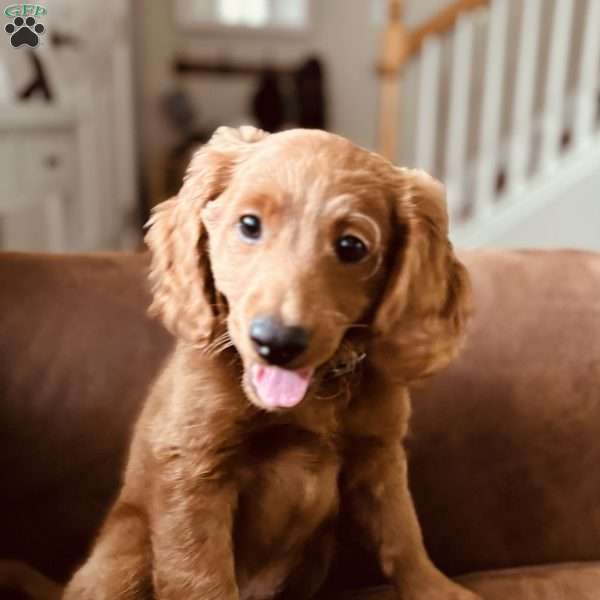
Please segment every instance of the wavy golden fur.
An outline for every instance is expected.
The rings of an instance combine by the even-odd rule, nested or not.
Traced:
[[[476,596],[446,579],[427,558],[408,488],[403,441],[409,416],[407,385],[445,367],[460,347],[469,310],[469,281],[449,242],[443,186],[423,172],[402,169],[340,137],[320,131],[296,130],[271,135],[248,126],[238,130],[221,127],[194,157],[180,193],[155,209],[146,240],[153,256],[150,276],[155,297],[151,309],[178,339],[176,350],[154,387],[136,429],[123,487],[89,558],[67,587],[65,600],[159,598],[163,600],[238,600],[334,598],[329,566],[340,559],[335,549],[342,515],[354,525],[403,600],[472,600]],[[262,360],[247,334],[253,318],[272,313],[288,324],[301,324],[310,334],[307,348],[285,368],[314,372],[305,399],[292,409],[272,410],[257,392],[248,374]],[[336,256],[335,241],[345,234],[361,238],[368,251],[365,258],[347,265]],[[241,238],[238,223],[244,214],[260,215],[265,235],[255,244]]]

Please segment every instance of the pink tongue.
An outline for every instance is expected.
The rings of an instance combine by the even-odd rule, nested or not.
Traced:
[[[265,406],[272,408],[288,408],[297,405],[304,397],[312,377],[312,370],[294,371],[271,366],[253,365],[251,369],[252,383]]]

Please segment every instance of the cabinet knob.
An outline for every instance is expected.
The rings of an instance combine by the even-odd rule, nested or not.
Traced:
[[[46,155],[43,160],[44,166],[50,169],[54,169],[58,167],[60,164],[60,159],[57,155],[51,154],[50,155]]]

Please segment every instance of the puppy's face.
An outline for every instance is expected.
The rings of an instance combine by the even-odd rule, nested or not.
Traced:
[[[387,366],[392,377],[406,384],[443,367],[458,348],[468,307],[468,280],[463,267],[456,259],[447,238],[447,220],[442,186],[424,173],[402,169],[340,137],[320,131],[296,130],[270,135],[252,128],[233,129],[219,128],[209,143],[194,156],[180,194],[156,208],[146,240],[153,254],[151,274],[154,296],[152,309],[175,335],[201,346],[208,346],[218,321],[213,305],[225,306],[228,333],[244,364],[244,388],[251,402],[268,410],[292,408],[303,400],[320,369],[330,362],[356,331],[368,331],[371,342],[371,359]]]
[[[348,330],[366,323],[369,311],[380,292],[384,277],[385,256],[392,236],[390,193],[367,168],[367,153],[344,140],[323,134],[314,136],[288,134],[281,136],[272,136],[235,171],[225,191],[202,211],[202,218],[208,232],[210,260],[215,288],[227,301],[229,334],[243,361],[245,390],[251,401],[269,410],[295,406],[303,399],[316,371],[334,356]]]

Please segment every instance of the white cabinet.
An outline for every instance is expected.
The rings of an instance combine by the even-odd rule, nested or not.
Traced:
[[[38,97],[19,103],[15,94],[35,76],[25,54],[7,45],[0,50],[0,61],[8,73],[14,96],[0,98],[0,250],[59,251],[87,251],[130,247],[140,241],[141,231],[137,218],[137,199],[131,42],[131,0],[108,0],[96,3],[73,0],[53,0],[43,18],[46,31],[42,44],[34,50],[42,64],[54,96],[52,102],[44,103]],[[51,44],[52,35],[59,35],[71,42],[61,45]]]
[[[47,251],[61,251],[80,248],[81,244],[78,234],[81,218],[77,198],[80,185],[78,174],[75,122],[68,113],[59,109],[39,106],[26,107],[13,107],[4,111],[0,120],[0,249]]]

